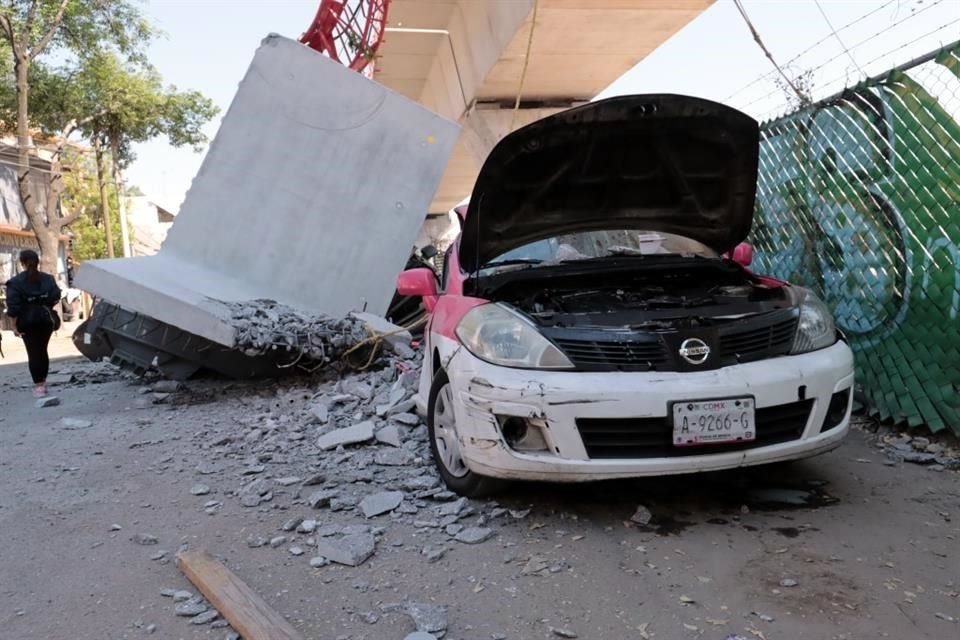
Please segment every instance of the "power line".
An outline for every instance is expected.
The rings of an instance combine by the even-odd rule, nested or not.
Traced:
[[[910,19],[942,3],[944,0],[937,0],[937,1],[921,10],[915,12],[868,37],[849,48],[853,50],[873,40]],[[912,44],[957,22],[955,19],[954,21],[941,26],[929,33],[915,39],[902,45],[896,49],[889,51],[870,61],[872,62],[887,55],[891,52]],[[780,92],[779,88],[771,91],[743,105],[743,109],[762,101]],[[809,70],[810,73],[817,71],[844,55],[845,54],[841,53],[829,58],[818,65]]]
[[[901,0],[888,0],[885,4],[863,15],[838,29],[837,33],[842,32],[848,28],[860,22],[870,16],[884,9],[890,5]],[[832,33],[817,41],[796,55],[785,63],[783,67],[788,67],[797,60],[811,51],[832,37]],[[727,97],[725,102],[767,78],[776,72],[771,71],[762,74]]]
[[[756,29],[750,20],[740,0],[734,0],[734,3],[740,14],[750,30],[754,40],[764,53],[776,70],[799,98],[802,103],[808,103],[810,100],[786,74],[777,63],[770,51],[766,47]]]
[[[830,20],[818,0],[814,0],[816,6],[824,20],[832,32],[833,35],[842,48],[861,74],[865,75],[864,71],[859,65],[840,37],[837,31],[833,26]]]

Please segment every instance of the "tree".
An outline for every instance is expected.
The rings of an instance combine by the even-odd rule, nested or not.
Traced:
[[[94,113],[84,128],[93,146],[97,159],[102,203],[106,203],[105,187],[107,170],[103,165],[103,160],[108,160],[113,181],[122,196],[123,192],[122,170],[133,160],[132,145],[164,134],[173,146],[191,145],[197,150],[208,140],[202,129],[219,111],[209,99],[194,91],[181,92],[174,87],[165,88],[157,71],[146,64],[126,64],[112,51],[99,51],[84,57],[74,83],[72,106],[84,113]],[[126,226],[124,197],[118,199],[124,255],[129,255],[129,234]],[[114,256],[112,237],[108,232],[107,240],[109,256]]]
[[[16,130],[18,153],[18,186],[25,211],[41,248],[41,269],[55,273],[59,237],[63,229],[80,218],[81,211],[65,213],[57,206],[63,187],[60,157],[67,139],[85,122],[73,119],[63,123],[53,155],[50,176],[31,170],[31,159],[36,153],[31,134],[30,101],[31,71],[40,56],[54,51],[75,56],[109,47],[132,59],[143,60],[143,48],[152,35],[152,30],[137,7],[128,0],[1,0],[0,5],[0,35],[8,44],[13,64]],[[32,196],[34,182],[49,179],[50,191],[48,210],[43,211]]]
[[[81,152],[68,146],[64,151],[64,182],[63,205],[73,211],[79,211],[80,215],[69,229],[73,236],[72,247],[72,254],[77,261],[82,262],[86,260],[108,258],[107,229],[115,238],[120,232],[119,218],[111,216],[105,217],[97,214],[101,205],[94,157],[88,152]],[[112,204],[118,196],[112,185],[108,185],[108,197]]]

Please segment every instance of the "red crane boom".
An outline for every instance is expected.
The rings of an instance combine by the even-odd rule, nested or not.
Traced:
[[[361,73],[372,78],[374,57],[382,41],[387,19],[387,12],[391,0],[321,0],[321,4],[311,25],[300,38],[301,42],[349,68]]]

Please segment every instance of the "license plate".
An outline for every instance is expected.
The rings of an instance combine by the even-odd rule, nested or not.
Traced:
[[[696,401],[680,401],[673,403],[673,441],[675,446],[690,446],[754,441],[756,437],[754,399],[749,397],[716,400]]]

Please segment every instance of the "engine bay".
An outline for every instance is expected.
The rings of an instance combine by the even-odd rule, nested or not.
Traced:
[[[613,261],[600,264],[571,265],[567,270],[548,268],[521,270],[487,277],[480,283],[484,297],[509,304],[522,311],[542,327],[601,327],[657,330],[681,326],[704,326],[794,306],[790,287],[769,286],[742,268],[725,260],[696,259]]]

